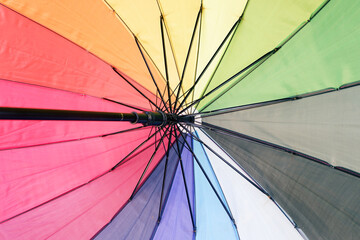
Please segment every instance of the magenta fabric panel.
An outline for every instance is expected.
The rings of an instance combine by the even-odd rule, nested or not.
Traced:
[[[0,120],[0,150],[14,148],[30,146],[49,143],[60,142],[71,140],[76,140],[84,138],[98,136],[131,128],[141,126],[125,122],[116,122],[64,121],[14,121]],[[0,106],[5,107],[42,108],[92,111],[121,112],[131,112],[135,110],[122,105],[101,99],[84,95],[42,87],[26,84],[13,82],[0,79]]]
[[[43,205],[16,217],[10,220],[0,224],[0,239],[43,239],[47,238],[54,239],[89,239],[110,220],[115,214],[128,200],[135,186],[153,151],[153,147],[148,147],[127,161],[118,168],[75,190]],[[162,158],[164,151],[159,150],[154,159],[157,163]],[[86,169],[90,169],[93,167],[88,165]],[[101,157],[102,161],[106,161],[104,157]],[[83,168],[78,174],[85,171]],[[91,161],[86,158],[86,162]],[[120,159],[119,155],[116,160]],[[102,166],[97,164],[96,167]],[[0,206],[4,206],[2,202]]]
[[[11,150],[0,151],[0,169],[2,178],[0,184],[0,221],[7,219],[13,216],[36,206],[89,181],[95,177],[109,170],[137,146],[148,137],[150,128],[145,128],[136,131],[114,135],[77,141]]]
[[[90,53],[64,38],[48,29],[5,7],[0,4],[0,13],[1,19],[6,19],[6,21],[0,21],[0,78],[19,82],[23,82],[65,90],[80,93],[84,93],[93,96],[113,99],[126,103],[149,109],[149,102],[135,90],[113,71],[112,67]],[[139,89],[155,102],[157,97],[144,88]]]

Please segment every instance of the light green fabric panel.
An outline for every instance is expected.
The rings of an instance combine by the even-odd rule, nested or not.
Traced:
[[[310,92],[331,87],[338,87],[346,83],[354,82],[360,80],[360,46],[359,42],[360,36],[360,1],[352,1],[332,0],[302,29],[288,42],[277,52],[266,61],[258,68],[211,104],[206,110],[210,110],[282,98]]]
[[[244,14],[231,42],[214,75],[206,91],[206,93],[248,65],[267,52],[272,50],[282,41],[295,30],[298,26],[309,18],[311,14],[324,0],[250,0],[247,5]]]

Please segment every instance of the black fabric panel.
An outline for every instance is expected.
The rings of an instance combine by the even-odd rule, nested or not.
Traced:
[[[319,240],[336,240],[360,239],[360,178],[351,175],[332,168],[292,154],[257,143],[236,137],[214,132],[206,129],[207,133],[224,149],[256,180],[260,183],[291,217],[310,239]]]

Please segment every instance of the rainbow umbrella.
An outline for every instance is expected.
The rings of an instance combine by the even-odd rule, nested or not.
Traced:
[[[168,0],[76,0],[0,0],[0,239],[287,239],[358,239],[360,235],[360,146],[360,67],[360,2],[353,0],[272,0],[186,0],[182,1]]]

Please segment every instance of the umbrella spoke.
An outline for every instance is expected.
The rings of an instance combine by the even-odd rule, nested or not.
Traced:
[[[181,136],[184,140],[186,145],[186,147],[191,153],[200,169],[207,180],[207,181],[211,187],[216,196],[227,214],[232,222],[236,227],[235,221],[231,213],[225,205],[215,188],[210,179],[206,173],[200,162],[197,157],[195,153],[194,153],[183,135],[183,134],[178,126],[177,126]]]
[[[360,177],[358,173],[348,169],[341,167],[334,166],[331,164],[325,161],[315,157],[305,154],[301,152],[275,144],[266,141],[253,137],[240,133],[232,131],[231,130],[220,127],[204,122],[202,122],[202,126],[198,125],[195,126],[198,127],[216,132],[225,135],[231,136],[233,137],[246,139],[250,141],[258,143],[273,148],[286,152],[290,154],[296,155],[304,158],[318,163],[346,173],[357,177]]]
[[[143,93],[137,88],[129,81],[119,72],[117,70],[115,67],[112,67],[112,68],[114,71],[116,73],[124,80],[139,93],[145,98],[157,109],[159,109],[157,105],[151,100]]]
[[[148,109],[142,109],[137,107],[122,103],[121,102],[106,98],[102,98],[105,100],[118,104],[134,109],[140,111],[145,111]]]
[[[172,112],[172,106],[170,90],[169,76],[168,72],[168,68],[166,54],[165,42],[164,35],[164,31],[163,27],[164,21],[162,14],[160,17],[160,25],[161,33],[162,43],[163,53],[165,69],[166,78],[166,82],[167,86],[166,86],[168,97],[168,101],[165,103],[169,103],[170,112]]]
[[[165,136],[165,134],[163,134],[159,142],[156,146],[154,152],[150,158],[150,159],[147,164],[143,172],[134,189],[129,199],[131,201],[136,193],[140,184],[148,169],[151,163],[159,148]],[[168,127],[165,132],[167,132],[169,127]]]
[[[196,136],[187,129],[183,127],[193,138],[194,139],[200,143],[208,149],[218,157],[225,163],[230,167],[236,172],[240,175],[247,181],[255,187],[260,191],[269,197],[270,197],[269,193],[258,184],[254,179],[250,177],[251,179],[245,175],[237,169],[225,159],[218,153],[209,146]],[[246,172],[242,167],[241,169]]]
[[[169,153],[171,145],[171,140],[173,128],[173,126],[170,126],[171,130],[170,129],[170,134],[168,138],[169,138],[167,151],[166,152],[166,158],[164,170],[162,186],[160,200],[158,216],[158,222],[159,224],[161,219],[162,213],[162,206],[164,189],[166,177],[168,161],[169,159]]]
[[[241,18],[240,19],[236,21],[221,43],[212,56],[209,61],[200,74],[196,80],[191,88],[184,93],[181,97],[185,96],[182,101],[178,107],[175,111],[176,113],[180,108],[185,102],[190,95],[194,90],[197,84],[200,80],[202,76],[215,58],[218,53],[229,37],[235,28],[237,28]]]
[[[161,130],[159,129],[156,131],[149,137],[141,143],[136,147],[128,154],[121,160],[116,164],[112,168],[111,170],[114,170],[120,165],[131,155],[147,142],[153,137]]]
[[[168,112],[169,110],[166,105],[163,97],[159,88],[153,75],[147,62],[143,52],[141,48],[138,40],[136,36],[134,36],[136,44],[140,52],[146,66],[153,82],[162,101]]]
[[[185,74],[186,69],[188,61],[190,54],[191,49],[193,41],[195,37],[196,30],[198,26],[198,23],[200,19],[202,11],[202,5],[201,5],[197,16],[195,24],[192,35],[188,50],[183,69],[180,81],[178,85],[179,85],[177,92],[176,97],[174,108],[175,110],[177,106],[177,103],[179,99],[180,90],[182,89],[182,85]]]
[[[201,97],[194,101],[190,104],[188,105],[181,111],[178,113],[180,114],[187,110],[189,108],[197,104],[205,98],[207,97],[217,90],[236,78],[238,76],[243,73],[247,70],[259,63],[263,62],[264,61],[270,57],[276,52],[280,49],[278,48],[276,48],[268,52],[248,65],[244,68],[217,86],[205,94]]]
[[[120,131],[110,133],[106,134],[99,135],[87,137],[82,138],[72,139],[61,141],[46,143],[31,145],[28,146],[14,147],[2,149],[0,149],[0,151],[12,150],[24,148],[35,147],[49,145],[65,143],[75,141],[80,141],[94,138],[110,136],[111,135],[121,134],[122,133],[129,132],[143,128],[148,126],[139,126],[141,127],[137,127]]]
[[[177,152],[179,159],[181,169],[182,177],[184,184],[186,195],[188,205],[189,213],[190,211],[190,216],[192,221],[193,231],[196,232],[196,223],[193,214],[192,208],[191,206],[189,194],[188,187],[186,180],[185,175],[183,164],[181,154],[179,146],[178,141],[180,137],[180,136],[177,135],[176,130],[173,132],[175,133],[176,143],[178,151]]]
[[[91,179],[85,183],[84,183],[69,190],[55,197],[37,205],[33,207],[15,215],[11,217],[0,222],[0,224],[4,223],[29,212],[40,207],[64,196],[81,188],[97,180],[113,171],[114,170],[110,169],[105,172]],[[149,148],[156,143],[153,143],[142,150],[139,152],[141,152],[148,149]]]

